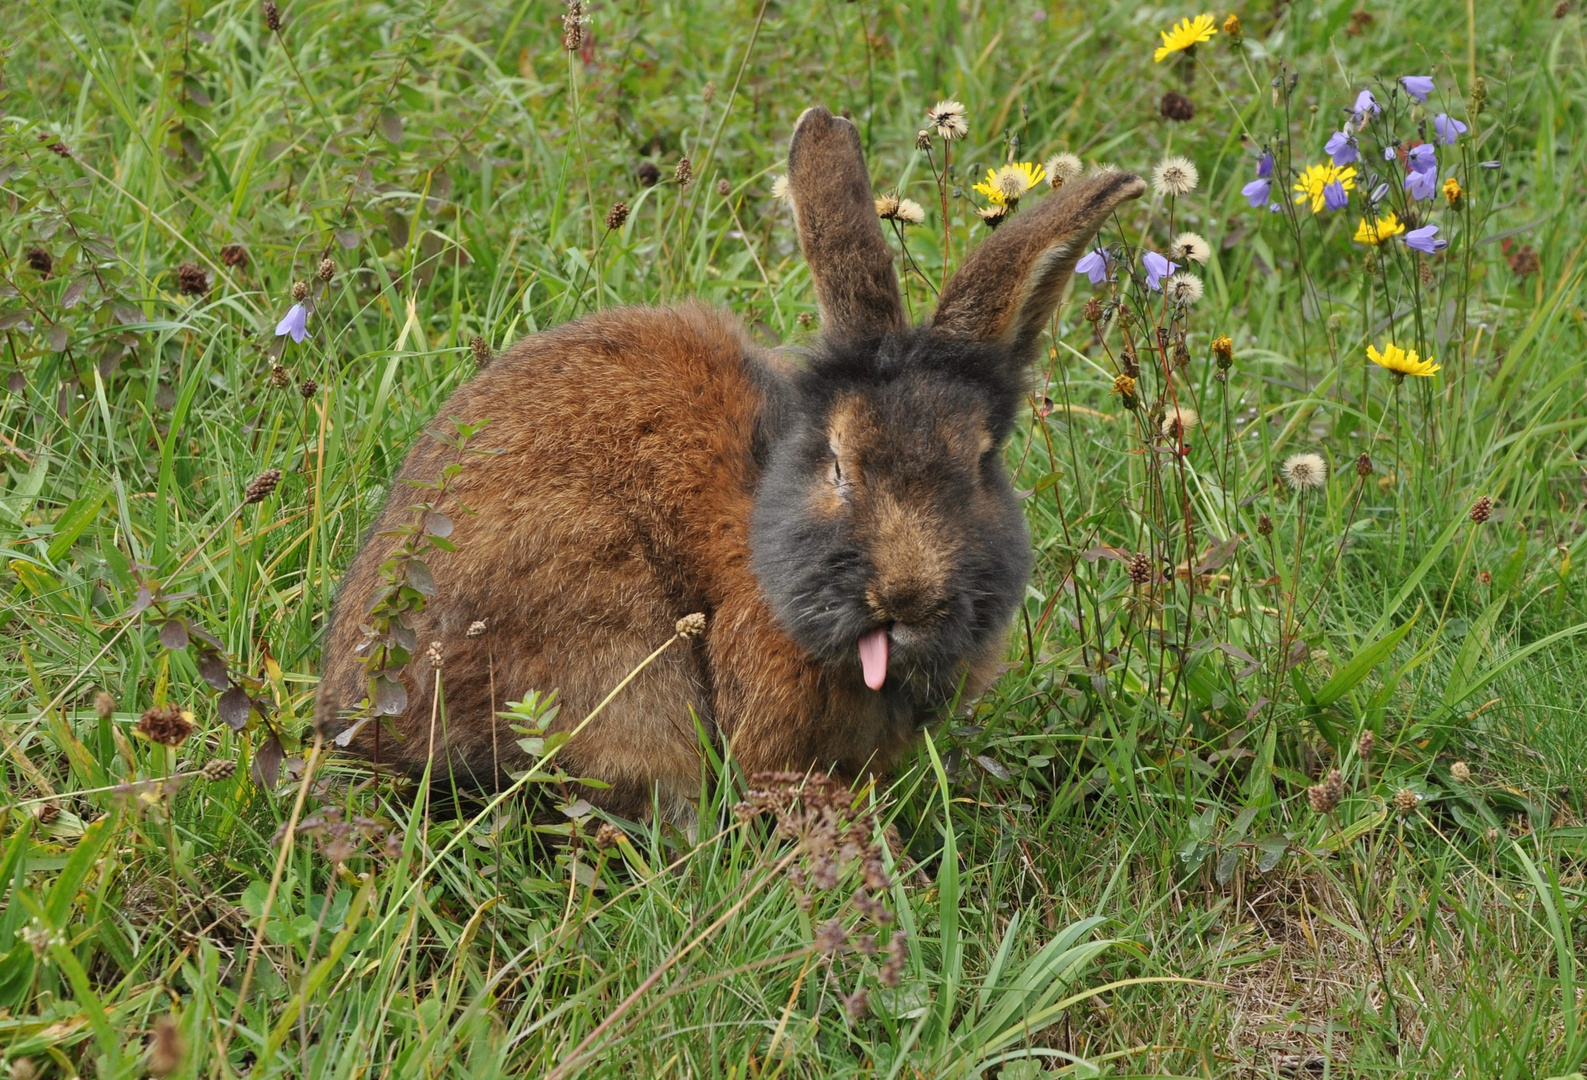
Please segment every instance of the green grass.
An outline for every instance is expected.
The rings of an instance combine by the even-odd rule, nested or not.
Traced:
[[[1185,66],[1151,62],[1158,31],[1195,8],[1017,2],[600,4],[583,55],[564,53],[556,3],[288,3],[279,35],[242,0],[18,4],[8,12],[0,144],[0,544],[0,776],[0,1046],[14,1076],[670,1076],[1280,1076],[1562,1077],[1587,1062],[1586,605],[1571,567],[1583,559],[1585,111],[1582,15],[1479,2],[1473,46],[1463,6],[1440,0],[1329,3],[1298,0],[1243,9],[1245,50],[1216,37]],[[734,308],[766,343],[809,341],[814,301],[787,214],[770,195],[792,120],[811,102],[852,112],[877,181],[928,208],[908,251],[934,283],[944,264],[938,190],[914,140],[926,106],[946,95],[967,103],[972,137],[954,146],[953,258],[982,234],[969,187],[1016,144],[1022,161],[1064,150],[1146,172],[1166,152],[1190,155],[1202,173],[1196,193],[1129,208],[1105,238],[1163,249],[1171,224],[1205,233],[1214,247],[1175,385],[1204,415],[1188,457],[1175,459],[1111,390],[1122,330],[1083,322],[1084,281],[1060,314],[1040,408],[1009,448],[1041,560],[1002,680],[943,724],[877,803],[910,845],[885,895],[904,953],[898,988],[881,986],[883,957],[814,947],[831,919],[857,934],[858,867],[806,898],[786,872],[809,857],[733,811],[744,782],[720,760],[704,787],[699,837],[629,824],[624,844],[547,847],[520,798],[431,816],[425,799],[334,756],[301,782],[321,634],[337,582],[410,442],[473,369],[472,338],[496,347],[596,308],[699,297]],[[1372,278],[1351,238],[1358,216],[1253,212],[1240,195],[1261,144],[1287,129],[1295,163],[1311,164],[1363,85],[1436,69],[1441,105],[1475,130],[1441,157],[1467,188],[1465,208],[1434,213],[1451,245],[1425,283],[1402,246]],[[1242,539],[1197,586],[1132,586],[1114,552],[1183,563],[1187,516],[1200,560],[1218,536]],[[1391,334],[1445,365],[1438,378],[1394,390],[1363,349]],[[272,331],[325,254],[335,262],[301,346]],[[144,710],[167,703],[191,710],[198,731],[172,750],[134,732]],[[1273,476],[1296,451],[1322,452],[1333,468],[1324,491],[1295,497]],[[160,634],[176,618],[215,635],[226,674]],[[263,702],[239,730],[222,719],[216,681]],[[1345,796],[1329,815],[1311,811],[1306,788],[1337,766]],[[286,474],[274,496],[240,507],[248,481],[269,467]],[[1196,102],[1191,122],[1164,121],[1157,102],[1171,88]],[[1142,343],[1144,412],[1167,389]],[[1210,341],[1234,340],[1228,384],[1215,381]],[[182,262],[198,263],[213,287],[181,294]],[[340,842],[330,806],[369,824]],[[1472,116],[1468,46],[1488,102]],[[932,290],[911,274],[905,292],[918,316]],[[686,153],[697,178],[686,190],[666,180]],[[227,780],[192,775],[211,760],[239,764]],[[1465,517],[1479,495],[1498,500],[1488,524]],[[601,222],[618,198],[633,210],[617,233]],[[860,986],[871,1008],[850,1020],[842,1002]]]

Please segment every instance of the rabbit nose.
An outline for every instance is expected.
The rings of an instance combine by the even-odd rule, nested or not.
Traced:
[[[946,598],[940,585],[916,575],[880,580],[868,598],[871,608],[881,619],[907,625],[929,624],[941,618],[946,609]]]

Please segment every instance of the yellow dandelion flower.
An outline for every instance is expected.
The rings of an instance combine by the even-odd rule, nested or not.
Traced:
[[[1309,166],[1292,187],[1297,194],[1294,202],[1299,203],[1310,202],[1312,211],[1319,214],[1326,203],[1325,189],[1330,183],[1338,182],[1341,188],[1347,192],[1354,189],[1357,170],[1351,166],[1340,167],[1328,162]]]
[[[1451,207],[1458,208],[1463,194],[1461,186],[1456,178],[1452,176],[1445,180],[1443,187],[1443,192],[1447,202]]]
[[[1429,377],[1441,370],[1441,365],[1434,363],[1432,357],[1422,361],[1415,350],[1406,350],[1391,343],[1385,343],[1382,352],[1370,344],[1367,348],[1368,358],[1376,364],[1394,373],[1400,380],[1406,376]]]
[[[1044,180],[1047,174],[1043,165],[1029,162],[1008,164],[997,170],[989,169],[985,181],[974,185],[973,190],[984,195],[993,203],[999,205],[1009,205],[1017,202],[1028,191]]]
[[[1405,233],[1405,226],[1392,210],[1377,219],[1375,223],[1369,224],[1365,218],[1362,219],[1353,238],[1355,242],[1368,244],[1376,246],[1393,237]]]
[[[1174,53],[1189,50],[1199,43],[1209,41],[1217,32],[1215,21],[1210,14],[1200,14],[1193,21],[1187,17],[1182,19],[1169,30],[1160,32],[1163,44],[1155,50],[1154,62],[1160,62]]]

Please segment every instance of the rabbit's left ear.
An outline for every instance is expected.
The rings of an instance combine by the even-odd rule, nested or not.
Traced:
[[[1107,172],[1063,186],[1002,225],[969,256],[943,289],[931,326],[944,335],[1004,345],[1018,363],[1027,361],[1079,260],[1107,216],[1122,202],[1139,197],[1147,186],[1138,176],[1124,172]]]
[[[904,328],[905,322],[892,253],[883,236],[857,130],[853,124],[821,107],[808,108],[796,122],[788,153],[788,191],[794,208],[800,245],[815,284],[824,332],[832,338],[868,337]]]

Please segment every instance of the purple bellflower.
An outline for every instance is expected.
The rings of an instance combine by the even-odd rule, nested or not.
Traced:
[[[1448,115],[1440,113],[1434,117],[1434,127],[1438,142],[1443,145],[1453,145],[1457,142],[1460,135],[1465,133],[1468,129],[1467,125]]]
[[[275,337],[290,336],[294,342],[301,344],[307,337],[307,321],[308,315],[306,307],[301,303],[295,303],[289,310],[286,315],[278,324],[275,330]]]
[[[1348,205],[1348,193],[1339,181],[1335,180],[1326,184],[1323,189],[1324,203],[1327,209],[1332,210],[1342,209]]]
[[[1106,251],[1102,248],[1096,248],[1089,252],[1078,261],[1075,266],[1075,272],[1086,274],[1093,285],[1099,285],[1107,280],[1109,269],[1109,259]]]
[[[1374,96],[1370,90],[1362,90],[1358,95],[1352,111],[1356,122],[1360,123],[1368,114],[1379,114],[1381,110]]]
[[[1360,156],[1355,139],[1343,131],[1337,131],[1330,137],[1325,145],[1325,150],[1330,156],[1335,166],[1344,166],[1356,162]]]
[[[1399,80],[1406,92],[1418,103],[1425,103],[1428,97],[1434,90],[1434,80],[1429,76],[1406,76]]]
[[[1408,247],[1420,252],[1431,254],[1448,246],[1447,240],[1435,238],[1439,228],[1436,224],[1431,224],[1405,233],[1402,239]]]
[[[1169,260],[1161,254],[1148,250],[1143,257],[1143,262],[1147,275],[1147,284],[1150,289],[1161,291],[1161,280],[1174,272],[1179,268],[1177,264]]]

